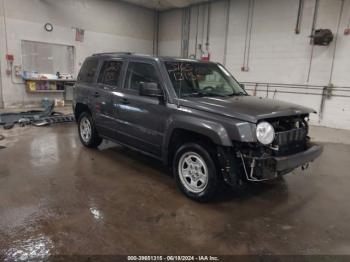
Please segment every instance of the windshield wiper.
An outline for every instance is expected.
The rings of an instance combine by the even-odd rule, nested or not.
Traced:
[[[233,93],[227,96],[233,97],[234,96],[247,96],[247,94],[243,92],[239,92],[237,93]]]
[[[215,93],[207,92],[200,92],[193,94],[199,96],[204,97],[227,97],[227,95]]]

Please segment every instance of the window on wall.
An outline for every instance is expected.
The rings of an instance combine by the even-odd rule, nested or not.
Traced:
[[[103,64],[99,77],[98,82],[103,84],[117,87],[120,77],[120,75],[123,63],[122,61],[105,61]]]
[[[141,83],[150,82],[158,82],[158,79],[156,71],[154,66],[150,64],[144,63],[134,62],[130,62],[129,65],[127,72],[127,77],[126,88],[135,90],[139,90],[140,86]]]
[[[22,48],[22,65],[24,71],[34,72],[50,74],[55,74],[58,72],[68,74],[74,74],[74,47],[72,46],[56,44],[39,42],[32,41],[22,40],[21,44]]]

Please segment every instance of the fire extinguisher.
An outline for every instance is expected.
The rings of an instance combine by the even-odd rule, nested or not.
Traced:
[[[201,59],[203,61],[210,61],[210,52],[207,50],[206,50],[202,52]]]

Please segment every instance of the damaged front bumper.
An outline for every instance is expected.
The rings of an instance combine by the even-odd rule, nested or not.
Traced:
[[[323,146],[315,144],[310,144],[305,151],[289,155],[283,156],[261,156],[261,157],[245,155],[238,151],[238,155],[242,162],[243,171],[245,176],[247,180],[252,181],[259,181],[270,180],[275,178],[279,175],[283,175],[290,172],[296,168],[304,166],[311,162],[321,155],[323,151]]]
[[[218,147],[218,158],[220,162],[221,172],[226,183],[232,186],[239,184],[239,181],[243,179],[250,181],[257,182],[275,179],[277,177],[288,173],[299,167],[306,167],[311,162],[321,155],[323,151],[323,146],[316,144],[308,144],[306,148],[300,152],[281,156],[276,156],[272,154],[267,154],[265,153],[261,154],[254,151],[254,154],[249,154],[242,150],[235,150],[232,148],[228,148]]]
[[[323,147],[321,145],[313,144],[305,151],[295,154],[287,156],[279,157],[275,157],[274,159],[276,162],[276,171],[280,172],[284,170],[293,169],[304,165],[310,162],[311,162],[321,155],[323,151]]]

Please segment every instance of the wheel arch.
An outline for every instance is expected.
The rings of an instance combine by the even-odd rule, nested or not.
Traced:
[[[214,150],[216,150],[217,145],[232,146],[232,143],[225,129],[221,126],[216,124],[216,123],[211,125],[207,123],[202,122],[198,125],[194,124],[196,122],[189,122],[185,123],[177,123],[176,125],[172,125],[168,130],[167,135],[164,142],[163,149],[163,159],[166,165],[171,165],[174,154],[178,147],[183,144],[187,142],[200,142],[211,147]]]
[[[74,115],[77,122],[79,118],[79,117],[83,112],[87,112],[92,115],[92,111],[90,109],[86,104],[82,103],[76,103],[74,110]]]

